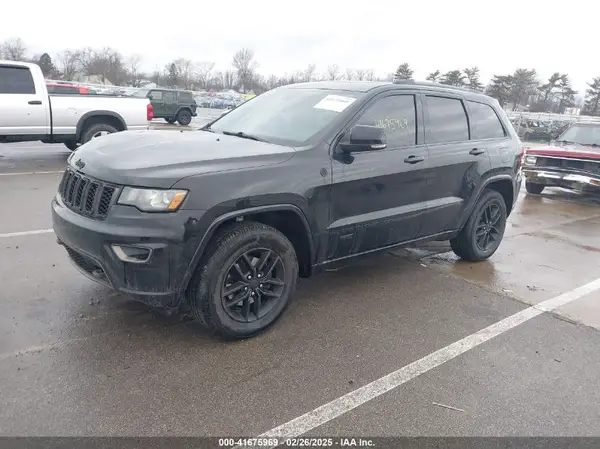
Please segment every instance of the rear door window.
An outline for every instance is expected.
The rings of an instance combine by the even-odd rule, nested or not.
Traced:
[[[36,92],[32,75],[29,69],[25,67],[0,66],[0,94],[35,94]]]
[[[175,93],[173,92],[163,92],[162,99],[166,102],[175,102]]]
[[[463,104],[460,99],[437,96],[425,96],[428,115],[428,120],[426,124],[426,139],[428,144],[433,144],[469,141],[469,127],[466,112]]]
[[[478,140],[483,139],[502,138],[506,136],[505,130],[493,108],[489,105],[482,103],[472,101],[468,101],[469,113],[472,129],[472,139]]]

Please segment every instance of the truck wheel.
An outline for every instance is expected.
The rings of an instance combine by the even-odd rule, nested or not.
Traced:
[[[77,150],[78,146],[78,143],[74,140],[70,140],[65,142],[64,141],[64,145],[70,150],[73,151]]]
[[[530,182],[526,182],[525,184],[526,190],[528,193],[535,194],[541,194],[545,187],[546,186],[542,184],[538,184]]]
[[[177,120],[180,125],[185,126],[189,125],[192,119],[191,112],[185,109],[180,111],[177,115]]]
[[[95,138],[105,135],[113,133],[118,132],[118,130],[112,126],[104,123],[98,123],[93,125],[86,129],[82,135],[82,143],[86,143]]]
[[[505,231],[507,218],[507,211],[505,202],[501,194],[496,191],[486,189],[477,203],[472,213],[464,227],[456,237],[450,241],[452,249],[456,255],[465,260],[472,261],[481,261],[487,259],[493,255],[499,247]]]
[[[212,331],[216,332],[229,339],[238,339],[251,337],[265,330],[275,323],[289,304],[295,291],[298,277],[298,263],[294,247],[284,235],[272,227],[256,222],[243,222],[219,232],[212,240],[197,269],[188,291],[188,301],[192,315]]]

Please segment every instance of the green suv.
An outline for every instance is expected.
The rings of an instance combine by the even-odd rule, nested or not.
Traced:
[[[197,116],[197,106],[191,91],[168,89],[157,88],[155,89],[141,89],[132,96],[149,98],[152,105],[154,118],[164,118],[168,123],[172,124],[176,121],[181,125],[189,125],[193,117]]]

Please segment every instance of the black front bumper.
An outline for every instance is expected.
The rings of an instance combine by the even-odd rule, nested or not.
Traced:
[[[189,223],[197,223],[184,211],[166,214],[145,214],[134,208],[116,205],[112,206],[109,217],[103,221],[85,217],[69,210],[58,195],[52,201],[52,213],[53,227],[59,243],[64,246],[75,267],[85,275],[95,281],[153,307],[168,309],[176,309],[180,306],[192,266],[192,261],[201,239],[195,232],[190,232]],[[150,257],[142,263],[123,261],[117,254],[113,245],[149,249]]]

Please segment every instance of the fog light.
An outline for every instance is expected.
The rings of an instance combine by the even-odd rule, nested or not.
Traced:
[[[136,263],[143,263],[147,262],[150,258],[152,250],[148,248],[132,246],[124,245],[120,245],[112,244],[111,246],[114,252],[119,259],[125,262]]]

